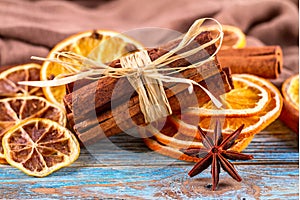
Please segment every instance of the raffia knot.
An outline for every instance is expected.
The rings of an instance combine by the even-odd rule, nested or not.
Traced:
[[[163,87],[163,84],[161,80],[150,77],[146,70],[150,66],[152,62],[146,50],[142,50],[121,58],[120,59],[120,63],[123,68],[130,68],[134,69],[134,76],[127,76],[127,78],[131,84],[138,94],[139,98],[140,106],[142,114],[143,112],[144,118],[146,123],[155,121],[158,119],[166,116],[172,114],[172,111]],[[150,73],[154,74],[158,73],[156,69],[152,69]]]

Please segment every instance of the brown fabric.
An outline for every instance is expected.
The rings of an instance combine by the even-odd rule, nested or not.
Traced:
[[[152,27],[157,27],[168,28],[185,33],[194,20],[203,17],[214,17],[224,24],[228,24],[239,26],[247,35],[248,45],[279,45],[283,48],[284,58],[284,71],[279,80],[275,80],[279,83],[288,76],[298,72],[298,29],[299,22],[297,1],[267,0],[254,0],[250,1],[242,0],[135,0],[114,0],[110,1],[106,0],[75,0],[71,1],[53,0],[0,0],[0,66],[11,65],[33,62],[29,59],[31,55],[42,56],[46,56],[49,50],[58,42],[69,35],[82,31],[92,29],[110,29],[118,31],[127,31],[135,28]]]

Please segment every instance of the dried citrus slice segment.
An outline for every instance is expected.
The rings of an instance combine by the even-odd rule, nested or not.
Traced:
[[[152,150],[163,155],[177,159],[192,162],[198,162],[202,159],[200,158],[189,156],[180,151],[180,148],[167,145],[164,144],[160,142],[154,138],[144,138],[144,143]],[[248,138],[244,138],[240,140],[234,144],[235,148],[230,149],[232,150],[237,149],[245,149],[252,140],[254,136]]]
[[[210,125],[215,123],[216,116],[211,117],[184,115],[178,116],[169,116],[162,126],[159,122],[157,126],[147,126],[147,133],[142,133],[146,144],[150,148],[160,153],[171,157],[188,161],[198,161],[193,158],[183,154],[180,151],[181,148],[194,147],[202,147],[201,137],[197,132],[197,125],[199,125],[204,131],[213,132],[213,126]],[[242,75],[233,75],[233,81],[243,79],[259,86],[265,89],[270,97],[270,101],[268,101],[266,106],[261,109],[255,116],[238,116],[234,117],[222,116],[224,117],[217,116],[218,118],[222,120],[223,127],[222,134],[226,135],[231,133],[243,124],[245,124],[244,128],[231,149],[232,150],[241,151],[246,148],[256,134],[265,128],[279,116],[282,108],[282,98],[277,88],[269,81],[259,77],[252,75],[240,74]],[[156,128],[158,127],[164,127],[162,128]]]
[[[299,75],[293,75],[285,81],[284,82],[281,89],[283,95],[284,101],[284,103],[280,118],[284,123],[296,133],[299,134]]]
[[[160,130],[156,127],[151,125],[152,126],[147,126],[147,130],[146,133],[140,131],[140,133],[144,139],[145,144],[151,149],[156,152],[161,154],[167,156],[177,159],[186,161],[197,162],[201,160],[200,158],[189,156],[180,151],[180,149],[191,148],[202,148],[203,146],[199,133],[197,136],[196,131],[197,131],[196,126],[194,126],[184,131],[189,131],[189,135],[184,134],[181,129],[183,127],[177,126],[180,124],[176,122],[175,127],[174,124],[170,125],[172,119],[168,118],[166,122],[164,127]],[[232,150],[237,150],[246,148],[252,140],[254,136],[252,136],[245,138],[239,138],[231,149]]]
[[[284,82],[282,86],[282,92],[284,99],[286,99],[298,112],[299,110],[299,75],[295,75],[284,81]]]
[[[187,161],[194,162],[198,162],[202,159],[195,157],[189,156],[181,152],[180,149],[165,145],[159,142],[153,138],[144,138],[144,142],[148,148],[149,147],[152,150],[163,155],[177,159]]]
[[[234,48],[242,48],[246,46],[246,37],[242,30],[239,28],[235,26],[227,25],[222,25],[223,29],[224,36],[223,39],[221,49]],[[213,37],[218,35],[219,34],[218,30],[218,26],[215,26],[214,25],[210,26],[204,27],[204,29],[211,32]]]
[[[235,75],[232,76],[248,80],[262,87],[267,90],[270,95],[271,99],[268,103],[260,112],[253,116],[245,117],[227,117],[221,118],[223,125],[222,134],[229,134],[235,130],[243,124],[245,125],[238,139],[241,140],[245,138],[251,137],[265,128],[271,123],[278,118],[281,112],[282,108],[283,101],[280,93],[276,87],[272,83],[267,80],[253,75],[243,74]],[[191,126],[196,121],[189,116],[183,116],[181,121],[175,116],[170,119],[185,135],[192,136],[190,130],[195,130],[195,126]],[[213,132],[213,127],[210,125],[213,124],[215,119],[214,117],[200,117],[199,126],[205,131]],[[241,145],[240,147],[234,146],[232,147],[236,150],[241,151],[248,145]]]
[[[142,45],[130,38],[120,33],[104,30],[97,30],[93,31],[89,31],[76,34],[69,37],[59,43],[52,49],[47,58],[52,58],[56,57],[55,52],[61,52],[66,51],[73,52],[80,55],[87,57],[91,59],[100,61],[106,63],[114,60],[128,53],[136,50],[143,47]],[[51,62],[44,62],[42,66],[41,73],[41,80],[50,80],[54,78],[59,75],[66,75],[79,71],[81,63],[75,63],[79,64],[77,68],[63,66],[59,64]],[[58,86],[54,87],[44,87],[43,91],[47,99],[54,103],[58,104],[62,104],[63,97],[66,93],[65,86]],[[62,58],[66,61],[75,62],[68,58]]]
[[[264,87],[244,78],[237,76],[232,77],[234,88],[230,91],[220,96],[220,99],[223,105],[221,109],[217,109],[214,104],[210,101],[206,103],[200,107],[196,107],[188,108],[184,113],[188,115],[207,116],[227,116],[231,117],[231,116],[235,117],[242,116],[252,116],[260,112],[268,103],[271,99],[268,92]]]
[[[66,123],[66,117],[65,112],[63,109],[41,97],[31,96],[25,97],[18,97],[1,99],[0,102],[0,143],[5,133],[9,131],[11,127],[19,123],[23,120],[30,118],[47,118],[57,122],[65,127]],[[0,144],[0,158],[3,164],[4,157],[2,146]]]
[[[30,63],[28,64],[15,66],[8,69],[0,73],[0,97],[5,97],[26,96],[32,95],[39,96],[43,96],[42,88],[38,87],[34,87],[25,85],[19,85],[18,82],[21,81],[39,81],[40,79],[40,72],[41,66],[38,64]]]
[[[73,134],[67,129],[56,122],[48,119],[36,118],[31,118],[23,121],[12,127],[5,135],[2,140],[2,144],[4,149],[4,154],[6,159],[9,164],[19,169],[29,175],[39,177],[44,177],[61,168],[69,165],[77,159],[80,153],[79,143]]]

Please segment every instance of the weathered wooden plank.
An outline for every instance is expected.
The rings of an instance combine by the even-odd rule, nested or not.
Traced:
[[[179,161],[174,159],[163,156],[161,156],[150,150],[145,146],[141,138],[129,136],[124,134],[120,134],[112,137],[107,140],[101,141],[93,146],[87,146],[87,149],[83,149],[79,160],[74,164],[77,166],[115,166],[115,165],[130,166],[166,165],[171,163],[182,164],[186,164],[186,162]],[[277,120],[263,131],[255,136],[253,140],[247,148],[242,152],[249,154],[253,154],[256,159],[243,162],[243,164],[252,164],[256,163],[260,164],[267,163],[279,163],[286,164],[291,163],[298,164],[299,159],[298,136],[286,127],[278,120]],[[270,131],[274,131],[271,134]]]
[[[1,179],[0,198],[12,198],[33,199],[37,198],[46,199],[92,199],[96,197],[101,198],[144,199],[209,199],[213,198],[220,199],[260,199],[264,198],[273,199],[298,199],[298,165],[264,165],[258,167],[254,165],[247,165],[237,166],[239,173],[243,178],[243,182],[236,182],[227,175],[226,173],[222,172],[218,190],[214,192],[210,191],[209,187],[211,183],[210,173],[207,169],[203,174],[199,175],[194,178],[188,178],[187,173],[191,166],[183,166],[174,165],[166,167],[134,167],[130,166],[124,167],[105,167],[101,168],[95,167],[69,168],[65,168],[45,178],[33,178],[27,176],[15,169],[8,167],[4,167],[0,176]]]
[[[111,138],[107,141],[103,141],[97,146],[91,146],[82,150],[80,158],[71,166],[60,170],[45,178],[36,178],[30,177],[7,165],[0,165],[0,199],[38,199],[91,199],[95,197],[135,199],[179,199],[244,199],[298,199],[299,193],[298,188],[299,168],[298,164],[299,160],[298,137],[278,120],[256,136],[244,152],[254,155],[254,160],[236,163],[240,174],[244,179],[242,183],[238,183],[233,180],[225,173],[221,173],[221,180],[218,191],[212,192],[207,187],[211,182],[209,170],[191,180],[187,175],[193,164],[166,157],[151,151],[144,145],[142,139],[126,135],[119,135]]]
[[[132,154],[125,155],[123,154],[111,154],[111,158],[103,158],[100,154],[97,159],[93,158],[93,159],[86,162],[86,158],[78,160],[74,165],[77,167],[84,166],[93,166],[97,167],[108,166],[146,166],[144,167],[151,166],[165,166],[171,164],[177,164],[188,165],[189,163],[158,155],[150,154],[146,157],[140,154],[134,155],[134,159]],[[260,154],[250,153],[255,156],[253,160],[247,161],[237,162],[240,164],[246,165],[247,164],[260,164],[258,165],[267,164],[273,164],[277,163],[286,164],[297,164],[299,159],[299,153],[266,154]]]

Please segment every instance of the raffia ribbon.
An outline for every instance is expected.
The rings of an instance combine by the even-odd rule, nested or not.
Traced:
[[[184,78],[169,76],[171,75],[190,68],[198,67],[209,61],[213,60],[221,45],[223,37],[222,26],[218,21],[212,18],[203,18],[195,21],[184,36],[180,43],[175,48],[153,61],[152,62],[146,50],[142,50],[124,57],[120,58],[120,63],[123,68],[113,68],[103,63],[96,61],[90,59],[71,52],[56,52],[57,57],[53,59],[42,58],[38,57],[31,57],[34,59],[59,63],[67,68],[75,69],[73,66],[80,65],[64,61],[61,58],[65,57],[84,64],[81,68],[81,70],[74,74],[66,77],[57,77],[53,80],[41,81],[27,81],[19,82],[19,84],[41,87],[47,87],[63,85],[82,79],[98,76],[97,79],[108,77],[112,77],[117,78],[126,77],[137,92],[139,96],[139,101],[141,110],[144,115],[146,123],[155,121],[160,118],[172,114],[172,111],[163,87],[163,82],[167,82],[184,83],[189,85],[188,89],[190,93],[193,91],[193,85],[196,85],[206,92],[212,101],[218,108],[223,105],[205,88],[196,82],[192,80]],[[205,20],[211,20],[218,24],[220,34],[215,38],[210,41],[191,50],[174,55],[193,41],[203,30],[201,26]],[[206,59],[184,67],[166,68],[167,65],[175,61],[192,55],[217,42],[218,40],[220,43],[216,51]]]
[[[149,76],[149,71],[144,71],[143,68],[151,64],[151,60],[146,50],[140,51],[130,55],[121,58],[120,61],[122,68],[134,68],[138,70],[135,76],[128,76],[127,78],[132,86],[136,90],[138,94],[141,111],[144,115],[145,122],[151,122],[156,120],[160,118],[171,114],[172,112],[168,99],[164,90],[162,81],[159,79],[154,79]],[[159,75],[156,69],[154,68],[151,73],[155,75]]]

